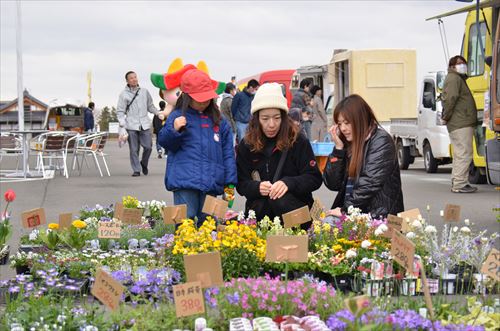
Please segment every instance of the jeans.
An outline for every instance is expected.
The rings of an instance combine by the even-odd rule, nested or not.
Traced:
[[[248,125],[248,123],[238,122],[236,122],[237,136],[238,142],[241,142],[245,135]]]
[[[173,192],[174,196],[174,205],[187,204],[187,218],[195,220],[196,216],[198,220],[194,222],[199,228],[205,220],[207,215],[202,212],[203,207],[205,200],[206,194],[198,190],[188,189],[181,189]]]
[[[129,145],[130,159],[131,166],[134,172],[140,172],[142,168],[141,167],[141,162],[147,168],[149,160],[152,150],[152,137],[151,132],[148,128],[148,130],[127,130],[128,134],[128,141]],[[139,161],[139,156],[140,146],[143,150],[141,161]]]
[[[159,154],[163,153],[163,149],[159,143],[159,136],[160,135],[156,134],[156,149],[158,154]]]

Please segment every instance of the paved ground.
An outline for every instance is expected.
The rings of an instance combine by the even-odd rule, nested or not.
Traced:
[[[57,173],[53,179],[26,182],[0,183],[1,203],[2,212],[5,206],[3,195],[8,188],[16,190],[17,198],[11,207],[14,234],[10,241],[12,251],[16,252],[20,235],[24,232],[20,225],[20,212],[39,207],[45,208],[48,221],[55,221],[60,213],[69,212],[76,214],[82,205],[110,204],[120,200],[125,195],[135,196],[142,200],[164,200],[168,203],[172,204],[172,194],[166,191],[164,187],[165,160],[156,158],[154,151],[150,163],[150,175],[132,178],[128,156],[128,146],[119,150],[117,141],[110,141],[107,147],[109,155],[107,158],[112,177],[100,177],[89,158],[90,168],[84,168],[81,177],[75,172],[68,180]],[[425,174],[421,158],[410,169],[402,172],[403,190],[406,209],[419,208],[424,211],[427,205],[431,205],[430,221],[437,225],[442,224],[438,211],[443,209],[446,203],[462,205],[462,218],[468,218],[476,224],[477,228],[492,231],[500,231],[500,226],[495,220],[496,216],[493,208],[500,207],[500,192],[490,185],[480,185],[478,193],[472,194],[454,194],[450,192],[450,167],[442,167],[437,174]],[[337,194],[323,187],[315,193],[325,205],[330,205]],[[13,271],[3,265],[0,269],[0,280],[13,276]],[[235,210],[241,210],[244,206],[244,198],[236,197]],[[12,164],[4,159],[0,166],[1,170],[9,168]]]

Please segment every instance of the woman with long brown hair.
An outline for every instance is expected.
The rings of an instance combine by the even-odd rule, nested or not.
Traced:
[[[313,203],[312,192],[318,189],[321,185],[321,174],[317,166],[311,146],[306,137],[298,133],[298,128],[288,116],[287,99],[283,96],[281,86],[276,83],[267,83],[262,85],[256,93],[251,106],[252,117],[244,139],[238,146],[237,159],[238,184],[237,189],[240,194],[246,197],[246,210],[254,210],[259,221],[265,216],[273,218],[306,205],[310,207]],[[311,223],[306,223],[302,228],[308,228]]]
[[[365,213],[369,213],[374,217],[385,217],[389,214],[396,214],[404,210],[402,187],[395,146],[392,138],[379,124],[371,108],[360,95],[350,95],[341,101],[334,110],[334,124],[330,130],[331,137],[335,143],[335,147],[327,163],[323,176],[324,182],[328,188],[338,193],[332,207],[328,214],[339,217],[351,206],[359,208]]]

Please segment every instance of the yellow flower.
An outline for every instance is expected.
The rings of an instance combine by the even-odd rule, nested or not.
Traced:
[[[54,230],[58,230],[59,228],[59,224],[55,223],[49,223],[48,226],[49,229]]]
[[[77,227],[75,228],[81,229],[85,228],[87,226],[85,222],[80,220],[76,220],[72,222],[72,226]]]

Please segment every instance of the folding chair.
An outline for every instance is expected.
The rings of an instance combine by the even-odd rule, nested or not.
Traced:
[[[6,133],[8,134],[0,134],[0,163],[4,156],[16,156],[16,172],[19,168],[19,157],[23,155],[22,142],[22,137],[14,134]]]
[[[101,143],[101,141],[103,136],[100,132],[95,134],[91,134],[79,140],[74,150],[73,159],[73,164],[72,169],[74,170],[77,164],[79,168],[79,175],[81,176],[84,161],[89,167],[86,156],[91,155],[99,172],[101,177],[103,177],[102,171],[99,163],[97,157],[97,151]],[[81,156],[81,160],[79,162],[79,156]]]

